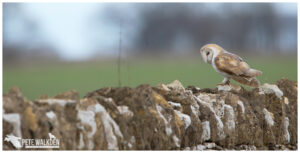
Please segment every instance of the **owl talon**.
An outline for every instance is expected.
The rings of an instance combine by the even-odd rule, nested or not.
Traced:
[[[228,79],[228,81],[217,84],[219,86],[221,86],[230,85],[230,81]]]
[[[225,82],[225,85],[230,85],[230,81],[228,80],[229,81]]]

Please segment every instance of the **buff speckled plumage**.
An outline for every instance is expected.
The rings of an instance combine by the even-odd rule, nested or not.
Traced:
[[[229,79],[233,78],[232,79],[242,84],[253,87],[257,87],[260,86],[260,82],[255,78],[258,76],[262,74],[262,72],[258,70],[253,69],[240,57],[225,50],[221,47],[215,44],[207,44],[200,49],[200,52],[202,57],[205,62],[212,65],[215,70],[219,73],[224,76],[224,80],[223,80],[222,84],[229,84]]]

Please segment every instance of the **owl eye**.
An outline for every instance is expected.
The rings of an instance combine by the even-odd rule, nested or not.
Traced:
[[[206,55],[208,56],[210,53],[211,52],[207,52]]]

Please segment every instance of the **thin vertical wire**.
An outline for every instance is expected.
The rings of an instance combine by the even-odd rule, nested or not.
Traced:
[[[120,21],[120,25],[119,38],[119,47],[118,62],[118,86],[121,87],[121,57],[122,53],[121,55],[122,51],[122,21]]]

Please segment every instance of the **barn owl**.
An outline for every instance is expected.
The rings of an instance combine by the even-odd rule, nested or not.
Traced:
[[[258,76],[262,74],[262,72],[261,71],[250,68],[248,64],[244,62],[242,58],[225,50],[221,47],[215,44],[207,44],[200,49],[200,53],[205,63],[211,64],[214,69],[220,74],[225,77],[224,78],[224,79],[220,85],[229,85],[230,81],[229,81],[231,78],[236,81],[242,84],[253,87],[258,87],[260,86],[260,82],[255,78]]]

